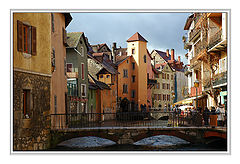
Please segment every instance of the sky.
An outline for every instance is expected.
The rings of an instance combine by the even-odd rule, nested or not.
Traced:
[[[181,56],[181,60],[187,65],[187,60],[184,55],[188,52],[183,48],[182,36],[188,33],[183,29],[187,18],[191,13],[71,13],[73,18],[67,28],[67,32],[84,32],[85,36],[87,37],[90,44],[96,44],[107,43],[110,49],[113,42],[117,42],[117,46],[121,46],[123,48],[127,48],[127,42],[125,41],[138,31],[148,42],[147,47],[150,53],[155,49],[163,51],[174,49],[175,51],[175,59],[177,59],[177,56]]]

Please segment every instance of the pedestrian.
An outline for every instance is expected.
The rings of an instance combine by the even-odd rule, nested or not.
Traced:
[[[167,105],[165,104],[164,108],[164,112],[167,112]]]
[[[209,118],[210,112],[208,108],[206,106],[203,112],[204,125],[207,126],[209,125]]]
[[[214,106],[211,107],[210,121],[210,124],[214,129],[217,125],[217,119],[216,110]]]
[[[224,124],[224,110],[223,106],[219,103],[219,105],[217,107],[216,114],[218,115],[217,120],[218,127],[219,126],[223,126]]]

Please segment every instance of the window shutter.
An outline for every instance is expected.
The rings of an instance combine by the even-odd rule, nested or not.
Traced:
[[[32,41],[31,39],[32,43],[31,41],[32,45],[32,50],[31,54],[34,55],[36,55],[36,38],[37,40],[36,36],[37,38],[36,33],[36,27],[32,26],[31,29],[32,35],[32,39],[31,37]]]
[[[21,21],[17,21],[17,49],[18,51],[23,52],[23,33],[22,35],[23,31],[22,29],[23,27],[23,23]]]
[[[63,43],[66,47],[67,45],[67,36],[66,31],[63,27],[62,29],[63,39]]]

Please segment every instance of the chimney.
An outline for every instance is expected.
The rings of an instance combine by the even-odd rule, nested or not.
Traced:
[[[112,48],[112,61],[115,65],[116,60],[116,56],[115,52],[116,48],[116,42],[114,42]]]
[[[169,57],[169,49],[167,49],[166,52],[166,56]]]
[[[181,59],[179,55],[178,57],[178,61],[181,62]]]
[[[171,59],[173,62],[175,57],[174,56],[174,49],[171,49]]]

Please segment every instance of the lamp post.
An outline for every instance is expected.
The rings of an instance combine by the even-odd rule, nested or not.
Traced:
[[[199,81],[196,79],[195,83],[194,81],[194,86],[196,89],[196,109],[197,111],[198,104],[197,91],[198,86],[199,88]]]

